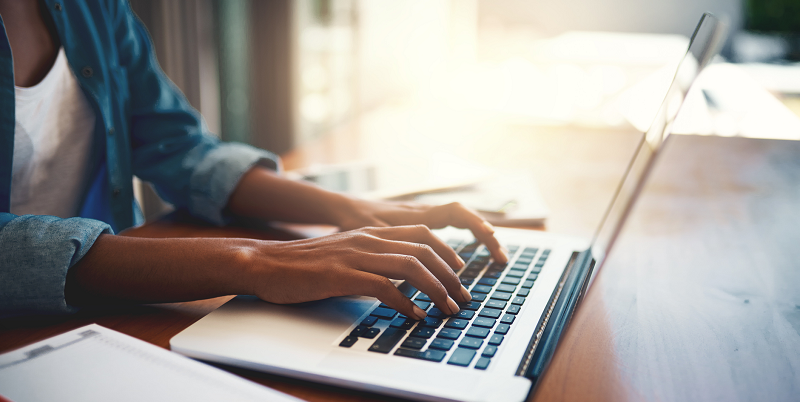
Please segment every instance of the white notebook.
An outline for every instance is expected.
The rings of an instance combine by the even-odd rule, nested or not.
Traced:
[[[295,398],[134,338],[100,326],[92,324],[4,354],[0,355],[0,402],[4,398],[15,402],[38,401],[156,401],[300,401]]]

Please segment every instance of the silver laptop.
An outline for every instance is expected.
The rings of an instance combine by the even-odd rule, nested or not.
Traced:
[[[275,305],[249,297],[237,297],[177,335],[170,342],[172,350],[197,359],[389,395],[425,400],[490,401],[523,401],[533,392],[578,304],[611,247],[641,190],[686,95],[695,78],[714,55],[724,34],[724,25],[710,14],[704,14],[693,35],[689,47],[650,129],[644,134],[595,236],[591,241],[543,232],[498,228],[495,235],[509,250],[509,264],[494,263],[483,246],[476,243],[468,231],[448,228],[436,232],[468,262],[458,275],[474,297],[471,303],[463,303],[457,316],[447,316],[431,305],[430,299],[405,282],[398,287],[429,315],[423,322],[410,320],[371,297],[344,297],[292,305]]]

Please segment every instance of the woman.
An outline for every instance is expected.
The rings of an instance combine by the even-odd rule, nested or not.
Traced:
[[[240,144],[223,144],[208,133],[201,118],[159,68],[147,32],[123,0],[0,0],[3,29],[0,38],[0,277],[0,312],[3,316],[36,313],[69,313],[82,306],[126,302],[150,303],[189,300],[233,294],[251,294],[274,303],[293,303],[351,294],[374,296],[405,315],[422,320],[426,314],[395,288],[388,278],[407,280],[429,296],[443,312],[454,314],[471,297],[453,272],[465,263],[428,229],[452,225],[470,229],[499,262],[507,259],[489,224],[473,212],[457,204],[435,207],[358,200],[280,177],[278,159],[270,153]],[[142,223],[130,186],[133,174],[154,184],[164,199],[212,223],[223,224],[233,216],[336,225],[344,232],[315,239],[281,242],[240,239],[145,239],[116,236],[112,233]]]

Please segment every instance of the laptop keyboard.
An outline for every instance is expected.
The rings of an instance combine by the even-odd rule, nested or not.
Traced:
[[[398,289],[413,300],[416,305],[427,312],[427,317],[421,321],[413,320],[382,304],[372,310],[368,316],[340,343],[341,347],[351,347],[361,339],[373,341],[368,351],[422,360],[484,370],[488,368],[525,303],[527,297],[550,253],[548,248],[541,252],[535,247],[508,246],[510,263],[503,265],[492,261],[487,248],[477,243],[463,243],[455,239],[447,242],[467,264],[458,275],[462,284],[472,293],[472,302],[458,304],[461,309],[456,315],[448,316],[432,305],[430,298],[407,283],[401,284]]]

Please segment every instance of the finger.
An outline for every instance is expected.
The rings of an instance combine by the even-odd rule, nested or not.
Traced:
[[[441,239],[437,236],[425,225],[414,225],[410,226],[400,226],[387,229],[380,229],[374,230],[370,233],[384,239],[425,244],[431,247],[439,257],[440,257],[451,267],[453,271],[457,271],[464,267],[465,263],[457,253]]]
[[[445,288],[453,298],[462,302],[467,302],[471,300],[471,296],[467,289],[462,286],[460,280],[454,271],[431,246],[423,242],[391,240],[375,238],[368,251],[383,254],[401,254],[415,257]],[[430,236],[435,237],[425,226],[418,227],[398,227],[379,231],[389,236],[406,237],[412,237],[425,240],[424,232],[428,232]],[[399,271],[403,267],[382,265],[372,265],[367,268],[372,272],[399,279],[407,279],[408,273]],[[454,255],[456,253],[444,243],[445,248]]]
[[[343,281],[344,286],[342,295],[362,295],[374,297],[400,313],[415,320],[423,320],[427,315],[425,312],[399,291],[390,280],[386,277],[367,272],[355,270],[349,271],[347,280]]]
[[[372,253],[366,253],[358,259],[357,269],[394,279],[402,279],[407,281],[422,292],[428,295],[431,300],[441,311],[449,315],[457,313],[460,309],[455,301],[450,297],[447,289],[431,271],[418,259],[412,255],[404,254]]]
[[[460,228],[465,228],[470,230],[478,241],[484,244],[487,248],[495,261],[502,263],[508,263],[508,258],[507,253],[501,245],[494,235],[494,228],[490,223],[486,221],[476,212],[463,206],[458,202],[432,208],[425,212],[425,220],[431,228],[439,228],[451,225]]]

